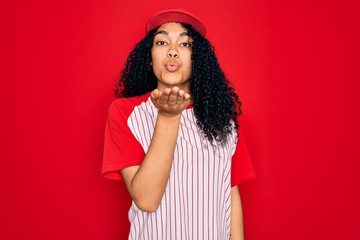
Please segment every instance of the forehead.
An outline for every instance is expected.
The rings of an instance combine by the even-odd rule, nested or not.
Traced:
[[[169,33],[174,32],[182,33],[183,32],[187,32],[187,29],[183,27],[180,23],[176,22],[169,22],[164,24],[163,24],[159,27],[157,32],[161,31],[165,31]]]

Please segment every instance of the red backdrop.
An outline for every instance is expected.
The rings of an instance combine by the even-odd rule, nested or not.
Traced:
[[[120,183],[103,179],[100,175],[104,126],[108,105],[113,100],[112,89],[127,55],[133,46],[144,34],[144,24],[153,12],[170,7],[180,6],[198,15],[207,25],[208,37],[212,41],[225,72],[233,82],[244,104],[243,128],[258,177],[240,186],[244,208],[246,238],[250,240],[277,239],[360,239],[359,220],[360,212],[359,175],[360,167],[359,134],[359,55],[359,1],[290,1],[282,0],[206,1],[202,4],[179,1],[103,1],[72,0],[68,1],[1,1],[0,6],[0,75],[1,106],[0,189],[0,239],[126,239],[128,230],[127,211],[130,203],[124,186]]]

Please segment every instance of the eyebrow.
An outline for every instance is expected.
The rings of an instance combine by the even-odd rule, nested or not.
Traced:
[[[156,31],[155,35],[160,34],[169,35],[169,32],[162,30],[161,30],[157,32]],[[180,36],[189,36],[187,32],[183,32],[178,35]]]

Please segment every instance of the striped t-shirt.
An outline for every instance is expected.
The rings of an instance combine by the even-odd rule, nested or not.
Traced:
[[[211,143],[199,132],[193,110],[191,106],[182,112],[178,135],[171,169],[167,185],[159,207],[155,212],[142,212],[133,201],[129,211],[129,220],[131,225],[129,235],[129,239],[133,240],[146,239],[156,240],[161,239],[172,240],[229,239],[230,227],[231,187],[236,185],[255,176],[247,150],[241,134],[232,134],[224,147],[216,142]],[[148,94],[138,97],[117,99],[111,104],[106,125],[103,167],[102,172],[105,177],[113,179],[122,180],[121,176],[119,171],[130,166],[140,165],[149,147],[154,129],[158,111],[150,99]]]

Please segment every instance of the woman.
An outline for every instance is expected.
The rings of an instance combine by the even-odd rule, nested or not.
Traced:
[[[243,239],[242,213],[240,196],[237,185],[255,176],[242,136],[238,132],[239,127],[237,119],[241,112],[238,97],[228,83],[216,59],[212,46],[205,37],[205,27],[199,19],[189,13],[179,10],[168,10],[156,14],[148,23],[146,27],[147,35],[135,47],[128,58],[115,92],[118,98],[111,104],[106,127],[103,172],[105,177],[124,180],[133,201],[128,215],[131,225],[129,239],[230,239]]]

